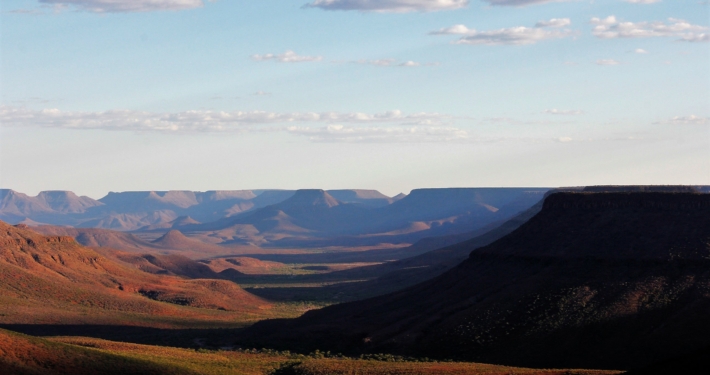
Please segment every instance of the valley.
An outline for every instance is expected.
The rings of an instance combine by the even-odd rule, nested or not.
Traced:
[[[74,362],[62,366],[84,366],[88,363],[122,361],[139,373],[218,373],[227,369],[236,373],[311,374],[348,373],[354,366],[367,374],[489,373],[572,374],[613,374],[703,349],[710,332],[703,317],[709,308],[705,267],[710,255],[706,187],[584,187],[533,190],[527,189],[440,189],[387,200],[375,194],[371,204],[344,203],[323,190],[297,191],[279,203],[204,224],[188,218],[128,231],[65,225],[29,225],[29,217],[11,224],[0,223],[0,326],[6,340],[41,346],[45,356],[61,347]],[[16,353],[13,361],[0,363],[23,373],[52,373]],[[225,237],[225,228],[253,225],[263,242]],[[20,208],[11,194],[2,207]],[[419,194],[418,205],[404,206],[408,197]],[[534,368],[583,368],[600,370],[540,370]],[[194,356],[187,364],[175,362],[177,357]],[[74,210],[85,210],[85,205],[64,204]],[[438,225],[417,226],[424,220]],[[659,327],[650,335],[647,327]]]

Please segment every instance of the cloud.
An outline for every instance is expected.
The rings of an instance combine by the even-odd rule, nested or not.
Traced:
[[[580,115],[584,113],[583,111],[579,110],[566,110],[552,109],[548,109],[544,111],[544,113],[554,115]]]
[[[511,6],[518,7],[530,5],[535,5],[548,3],[559,2],[568,2],[574,0],[483,0],[494,6]]]
[[[395,59],[389,58],[384,59],[370,60],[360,60],[352,61],[352,63],[366,65],[370,65],[380,67],[409,67],[432,66],[437,66],[440,64],[438,62],[430,63],[422,63],[413,61],[409,61],[399,62]]]
[[[431,32],[430,35],[462,35],[462,37],[454,43],[459,44],[484,45],[522,45],[533,44],[543,40],[564,38],[574,34],[571,29],[560,29],[571,24],[570,19],[552,19],[548,21],[540,21],[532,28],[522,26],[488,31],[478,31],[461,24]]]
[[[573,140],[571,137],[560,137],[556,139],[559,142],[565,143],[570,142]]]
[[[633,51],[633,52],[639,54],[647,54],[650,53],[646,50],[639,48],[638,48]]]
[[[329,125],[317,128],[293,126],[287,127],[287,132],[296,135],[305,136],[314,142],[344,142],[357,143],[361,142],[374,143],[412,143],[435,142],[452,142],[469,140],[469,134],[464,130],[453,127],[423,126],[361,127],[357,126]]]
[[[676,116],[672,118],[665,121],[657,122],[655,124],[662,124],[685,125],[710,125],[710,117],[704,117],[693,115],[689,115],[685,116]]]
[[[592,18],[590,22],[594,27],[591,33],[596,37],[604,39],[627,38],[666,37],[675,37],[682,41],[695,42],[705,42],[710,41],[709,28],[705,26],[695,25],[681,19],[669,18],[667,22],[658,21],[648,22],[622,22],[612,15],[602,19],[598,18]]]
[[[435,113],[421,113],[405,114],[397,110],[374,114],[329,112],[317,113],[313,112],[281,113],[258,111],[188,111],[173,113],[160,113],[124,110],[115,110],[99,112],[73,112],[56,109],[33,110],[22,107],[0,106],[0,122],[5,126],[28,126],[70,129],[93,129],[121,131],[177,133],[204,132],[248,132],[252,126],[269,124],[300,123],[335,123],[368,124],[376,123],[411,124],[432,126],[453,120],[451,116]]]
[[[624,2],[636,4],[649,4],[661,2],[661,0],[623,0]]]
[[[394,13],[419,12],[428,12],[458,9],[468,6],[469,0],[316,0],[311,3],[305,5],[304,8],[318,8],[326,10],[358,11],[365,12]]]
[[[613,59],[600,59],[596,61],[595,64],[603,66],[610,66],[619,65],[620,63],[620,62]]]
[[[139,12],[162,11],[173,11],[199,8],[204,6],[203,0],[39,0],[40,3],[61,6],[71,6],[86,11],[100,13],[116,13]]]
[[[293,51],[288,50],[282,54],[266,54],[262,55],[256,54],[251,56],[252,59],[258,61],[266,61],[273,60],[279,62],[285,63],[308,62],[322,61],[322,56],[303,56],[299,55]]]
[[[547,21],[540,21],[536,23],[535,27],[562,27],[571,25],[571,20],[568,18],[554,18]]]

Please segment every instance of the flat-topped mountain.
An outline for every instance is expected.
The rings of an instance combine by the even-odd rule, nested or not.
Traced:
[[[0,213],[7,216],[26,217],[38,214],[55,213],[67,214],[82,213],[93,207],[101,206],[103,203],[84,196],[80,197],[72,192],[66,191],[44,191],[39,193],[35,198],[22,193],[9,189],[0,189]]]
[[[8,191],[3,200],[0,218],[15,223],[25,222],[34,226],[40,224],[139,232],[152,240],[172,229],[179,229],[189,237],[206,239],[209,243],[286,247],[370,246],[402,246],[426,237],[462,234],[503,222],[539,201],[548,189],[524,188],[446,188],[442,189],[415,189],[409,195],[390,198],[375,190],[345,189],[324,191],[319,189],[285,190],[249,190],[197,192],[189,191],[147,191],[111,193],[97,201],[68,192],[42,192],[36,198]]]
[[[256,229],[259,233],[250,232],[243,240],[257,242],[267,239],[270,245],[280,246],[317,247],[345,245],[354,246],[365,246],[386,243],[410,243],[425,237],[469,232],[497,222],[502,222],[527,209],[539,201],[548,189],[500,188],[481,189],[475,188],[448,189],[418,189],[401,199],[380,207],[358,203],[347,203],[336,199],[327,191],[310,189],[297,191],[292,197],[282,202],[240,215],[211,223],[184,227],[188,231],[214,231]],[[361,196],[379,197],[374,193],[362,193],[353,191]]]
[[[710,207],[710,195],[689,193],[652,193],[555,193],[546,198],[540,213],[508,235],[473,252],[466,261],[438,277],[398,292],[362,301],[337,305],[309,312],[297,319],[260,322],[242,334],[237,341],[247,345],[340,351],[349,353],[386,352],[548,368],[635,368],[710,346]]]
[[[278,204],[279,208],[284,210],[318,208],[331,208],[340,205],[340,202],[328,193],[323,190],[317,189],[304,189],[300,190],[297,190],[293,196],[286,200]]]
[[[327,192],[334,198],[343,203],[357,203],[372,207],[380,207],[385,206],[397,200],[396,197],[391,198],[383,194],[376,190],[353,189],[351,190],[328,190]]]

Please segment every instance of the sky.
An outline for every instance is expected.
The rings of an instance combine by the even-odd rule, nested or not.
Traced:
[[[98,199],[111,191],[148,190],[227,190],[277,188],[366,188],[392,195],[423,187],[568,186],[611,184],[710,184],[710,4],[701,0],[217,0],[2,0],[0,7],[0,186],[33,195],[43,190],[69,190]]]

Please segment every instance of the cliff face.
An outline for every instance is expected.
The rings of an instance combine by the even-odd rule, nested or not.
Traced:
[[[565,368],[634,368],[710,345],[710,241],[710,195],[686,193],[558,193],[547,197],[541,212],[509,235],[472,253],[468,259],[450,271],[434,279],[389,295],[313,311],[296,320],[259,323],[245,333],[239,340],[266,345],[355,352],[391,352],[516,365]]]
[[[708,242],[710,231],[708,224],[710,217],[710,195],[686,193],[558,193],[550,196],[544,201],[542,211],[521,227],[512,235],[502,239],[493,246],[476,252],[471,256],[492,255],[514,255],[522,257],[557,257],[561,259],[586,258],[602,259],[657,260],[685,259],[701,260],[710,259],[710,249]]]

